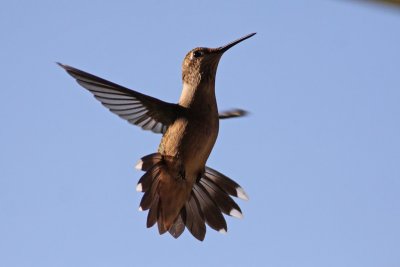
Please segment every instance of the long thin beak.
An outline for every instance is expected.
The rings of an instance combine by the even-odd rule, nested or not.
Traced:
[[[222,54],[223,53],[232,47],[241,42],[255,35],[257,33],[252,33],[250,34],[249,34],[234,41],[224,46],[220,47],[216,49],[218,52]]]

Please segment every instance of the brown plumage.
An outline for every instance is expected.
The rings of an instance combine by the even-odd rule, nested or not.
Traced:
[[[219,119],[233,118],[245,115],[245,111],[238,109],[219,113],[215,96],[215,79],[218,63],[223,53],[236,44],[254,35],[255,33],[243,37],[225,46],[213,49],[209,48],[195,48],[187,54],[183,62],[182,69],[183,90],[178,104],[168,103],[121,86],[67,65],[59,64],[85,88],[89,90],[100,102],[114,113],[125,119],[129,122],[151,131],[163,134],[157,153],[151,154],[142,158],[135,168],[145,171],[144,175],[140,178],[137,187],[137,191],[144,192],[140,205],[140,210],[149,210],[147,220],[147,227],[152,227],[157,223],[160,235],[168,231],[175,238],[179,237],[186,227],[194,237],[202,241],[206,235],[206,223],[213,229],[225,233],[227,229],[227,224],[222,213],[235,217],[242,218],[242,214],[240,209],[230,196],[249,199],[243,189],[234,181],[222,174],[205,165],[217,138],[219,127]]]

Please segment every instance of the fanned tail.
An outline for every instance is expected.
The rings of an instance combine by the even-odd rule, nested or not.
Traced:
[[[157,222],[160,235],[168,231],[174,238],[178,238],[184,231],[186,226],[193,236],[199,240],[204,240],[207,224],[213,229],[222,233],[227,233],[227,225],[223,213],[238,218],[242,218],[243,216],[240,208],[231,197],[231,195],[248,201],[248,197],[243,189],[234,181],[219,172],[208,167],[206,167],[203,175],[198,179],[190,190],[188,189],[184,179],[180,176],[178,167],[174,160],[158,153],[154,153],[142,158],[136,168],[147,172],[140,179],[137,186],[137,191],[144,192],[140,205],[140,210],[149,210],[147,220],[147,227],[153,227]]]
[[[187,194],[191,192],[186,181],[179,175],[179,166],[172,158],[163,156],[157,153],[143,157],[136,167],[147,172],[140,178],[136,188],[137,191],[144,192],[139,209],[142,210],[149,210],[147,221],[147,227],[151,227],[157,222],[160,234],[162,234],[169,230],[176,219],[188,198]]]

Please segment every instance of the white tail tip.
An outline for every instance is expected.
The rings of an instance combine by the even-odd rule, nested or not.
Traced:
[[[140,182],[138,185],[137,183],[136,190],[136,191],[141,192],[142,192],[143,188],[142,190],[142,185]]]
[[[226,234],[227,233],[226,229],[223,228],[218,231],[218,232],[222,234]]]
[[[245,200],[249,200],[249,198],[245,191],[240,187],[237,187],[236,189],[238,198]]]
[[[229,215],[239,219],[242,219],[243,218],[243,214],[238,210],[234,209],[232,209],[229,214]]]
[[[142,160],[138,160],[140,161],[136,164],[135,168],[138,170],[142,170],[143,162]]]
[[[143,211],[142,207],[140,205],[138,209],[139,211]]]

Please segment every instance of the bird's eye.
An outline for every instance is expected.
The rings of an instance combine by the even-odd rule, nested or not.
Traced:
[[[193,57],[196,58],[198,58],[202,56],[203,54],[203,52],[201,51],[194,51],[193,53]]]

